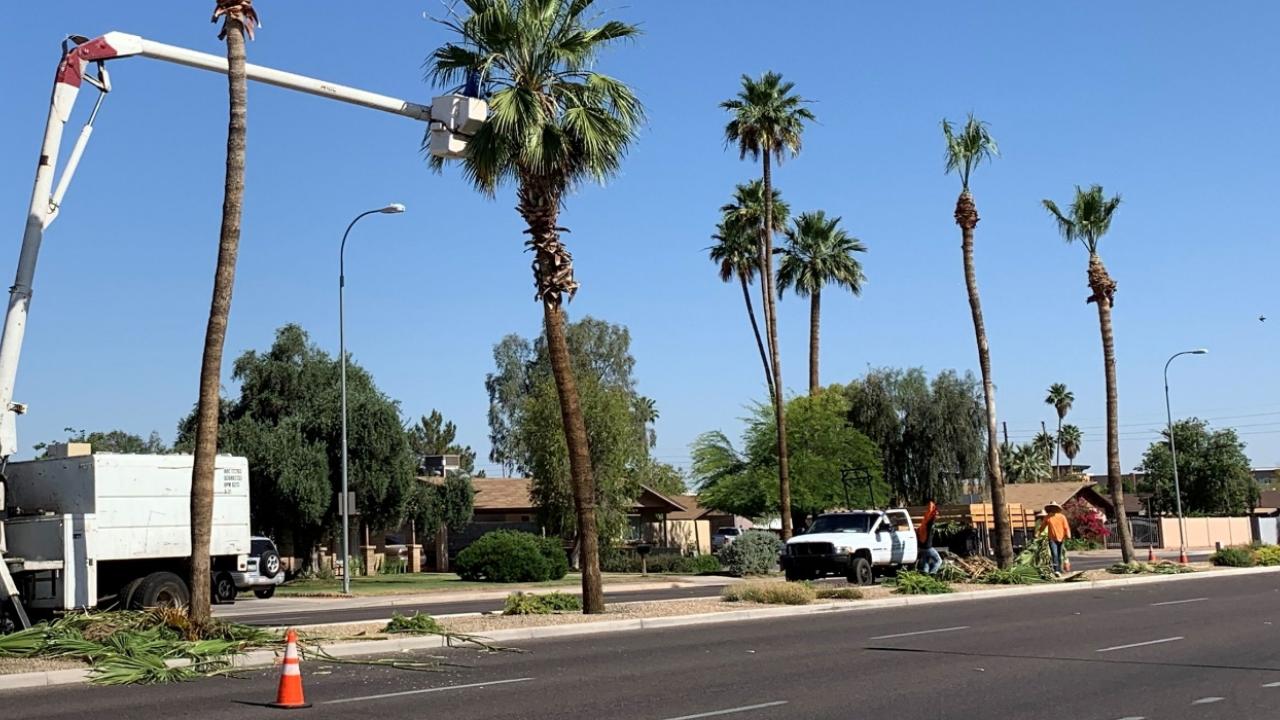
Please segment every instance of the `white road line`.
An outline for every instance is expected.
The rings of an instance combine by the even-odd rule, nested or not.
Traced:
[[[785,705],[789,701],[775,701],[771,702],[726,709],[676,717],[668,718],[664,720],[695,720],[700,718],[704,718],[720,716]]]
[[[957,626],[951,627],[910,632],[877,636],[870,638],[870,640],[880,640],[905,637],[957,631],[970,629],[970,626]]]
[[[1180,600],[1160,602],[1151,604],[1152,607],[1174,605],[1199,602],[1208,600],[1210,598],[1204,597],[1200,597],[1198,598],[1193,598]]]
[[[1179,641],[1185,639],[1182,635],[1161,639],[1137,643],[1109,647],[1096,650],[1097,653],[1104,653],[1113,651],[1133,648]]]
[[[1260,686],[1266,688],[1271,688],[1280,687],[1280,682],[1273,682],[1271,683],[1267,683]]]
[[[1126,716],[1128,717],[1121,718],[1118,720],[1146,720],[1145,716]]]
[[[1200,705],[1216,703],[1226,699],[1222,697],[1210,696],[1211,697],[1206,697],[1195,700],[1192,704],[1195,705]]]
[[[446,686],[431,688],[348,698],[327,701],[321,704],[339,704],[372,700],[438,692],[456,690],[530,681],[534,678],[519,678],[450,686]]]

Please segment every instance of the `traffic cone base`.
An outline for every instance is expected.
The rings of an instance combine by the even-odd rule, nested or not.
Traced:
[[[286,647],[278,689],[276,701],[268,704],[269,707],[281,709],[297,709],[308,708],[313,705],[305,701],[300,670],[300,660],[297,645],[297,634],[293,629],[289,629],[286,634]]]
[[[1156,556],[1153,547],[1149,545],[1148,552],[1148,562],[1152,563],[1156,562]]]

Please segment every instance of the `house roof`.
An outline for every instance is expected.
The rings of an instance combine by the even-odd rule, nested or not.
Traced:
[[[694,520],[703,519],[717,515],[728,517],[728,513],[701,506],[696,495],[675,495],[670,498],[684,507],[682,511],[670,513],[669,520]]]
[[[1039,509],[1051,502],[1061,505],[1065,503],[1087,489],[1093,494],[1097,495],[1092,489],[1092,482],[1084,481],[1073,481],[1069,482],[1027,483],[1009,484],[1005,486],[1005,503],[1018,504],[1029,509]]]
[[[472,478],[472,484],[475,491],[474,506],[476,510],[521,512],[534,510],[534,505],[531,496],[532,479],[527,478]],[[684,506],[672,499],[642,485],[642,493],[635,503],[633,511],[648,510],[675,514],[686,510]]]

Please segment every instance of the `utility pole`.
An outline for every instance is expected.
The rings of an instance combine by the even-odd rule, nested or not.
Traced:
[[[1004,445],[1009,446],[1009,438],[1008,434],[1007,421],[1002,421],[1003,434],[1004,440]]]

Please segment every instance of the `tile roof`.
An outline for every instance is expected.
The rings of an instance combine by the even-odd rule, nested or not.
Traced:
[[[471,482],[475,490],[474,506],[476,510],[503,511],[528,511],[534,508],[531,496],[531,488],[532,480],[528,478],[486,478],[474,477]],[[647,487],[642,487],[643,492],[636,502],[635,509],[665,511],[674,514],[686,511],[684,505]]]
[[[1068,482],[1026,483],[1006,484],[1005,489],[1005,503],[1018,504],[1029,509],[1039,509],[1052,502],[1062,505],[1086,488],[1092,487],[1093,483],[1088,481],[1072,481]]]

